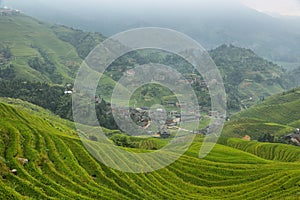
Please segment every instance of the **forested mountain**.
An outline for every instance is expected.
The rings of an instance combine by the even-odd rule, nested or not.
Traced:
[[[20,80],[32,82],[45,82],[51,84],[59,84],[64,87],[67,83],[73,83],[77,71],[82,61],[95,46],[101,42],[104,38],[100,33],[92,33],[61,26],[47,24],[22,14],[11,11],[0,16],[0,25],[5,28],[0,30],[0,78],[7,81],[14,80]],[[225,86],[228,97],[228,108],[231,110],[240,110],[241,108],[250,106],[260,99],[273,94],[283,91],[285,86],[284,73],[283,69],[276,65],[258,56],[252,50],[237,47],[230,45],[223,45],[209,52],[211,56],[219,68],[224,79]],[[105,100],[110,101],[110,95],[115,83],[111,78],[117,82],[126,70],[132,68],[136,65],[146,64],[151,62],[165,64],[173,67],[188,77],[193,71],[187,62],[171,54],[153,51],[134,52],[124,56],[113,63],[108,72],[103,84],[100,84],[99,96],[102,96]],[[200,85],[193,85],[196,92],[199,97],[200,105],[205,106],[209,106],[210,99],[207,92],[202,92]],[[155,95],[153,102],[159,102],[155,99],[163,98],[159,95]]]
[[[285,70],[281,67],[256,55],[252,50],[238,47],[231,45],[223,45],[208,52],[220,71],[228,97],[228,108],[231,110],[239,110],[242,108],[246,108],[256,103],[266,97],[281,92],[285,89],[287,82],[285,74]],[[202,79],[200,74],[193,74],[197,73],[188,62],[176,55],[165,52],[150,50],[144,50],[142,51],[130,53],[122,57],[113,63],[106,74],[117,82],[127,70],[131,70],[137,65],[142,65],[150,63],[158,63],[173,67],[186,77],[188,79],[194,80],[196,75],[200,79]],[[193,82],[192,85],[199,98],[198,99],[201,105],[208,106],[210,100],[208,96],[207,90],[199,85],[198,82]],[[148,94],[156,103],[160,101],[154,98],[159,98],[159,96]],[[164,96],[172,96],[171,92],[166,92]],[[144,88],[144,96],[148,93]],[[150,93],[151,89],[149,87],[148,91]]]
[[[79,2],[66,7],[59,1],[51,2],[40,1],[32,3],[28,2],[8,1],[6,3],[40,19],[55,23],[57,22],[86,30],[101,32],[108,36],[133,28],[150,27],[163,27],[170,28],[185,33],[202,44],[206,49],[212,49],[224,44],[233,44],[237,46],[253,49],[258,55],[272,61],[281,63],[288,67],[292,64],[299,64],[300,42],[299,31],[300,33],[300,17],[286,17],[278,15],[274,16],[258,11],[247,6],[242,3],[248,1],[232,0],[215,0],[205,1],[201,0],[171,1],[147,0],[141,1],[136,1],[132,0],[130,5],[123,1],[117,4],[115,4],[109,0],[104,0],[99,2],[91,1],[95,7],[90,8],[86,2]],[[268,7],[270,10],[273,6],[280,11],[291,4],[283,2],[281,7],[277,0],[273,5]],[[295,8],[290,11],[297,10],[297,2],[293,0]],[[37,4],[39,9],[34,9]],[[256,3],[259,5],[264,3]]]
[[[241,48],[230,45],[223,45],[210,51],[210,55],[223,75],[226,91],[229,96],[229,107],[236,107],[236,105],[240,105],[245,108],[253,104],[256,100],[261,100],[268,96],[281,92],[285,89],[288,82],[285,76],[285,70],[281,67],[275,64],[258,56],[250,49]]]

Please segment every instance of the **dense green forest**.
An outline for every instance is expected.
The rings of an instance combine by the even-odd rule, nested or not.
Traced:
[[[63,118],[71,120],[73,119],[72,110],[72,95],[63,93],[66,91],[70,91],[71,88],[59,86],[60,85],[50,85],[46,83],[30,82],[17,80],[15,81],[6,81],[2,80],[4,81],[0,81],[0,97],[8,97],[17,99],[21,99],[42,107],[51,111],[55,114]],[[110,129],[118,129],[113,119],[113,117],[110,111],[111,109],[109,105],[102,99],[101,103],[95,102],[96,113],[99,120],[100,125]]]

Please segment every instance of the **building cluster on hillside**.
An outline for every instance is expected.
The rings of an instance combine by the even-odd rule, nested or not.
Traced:
[[[18,10],[6,7],[5,5],[3,8],[0,8],[0,14],[1,16],[5,16],[11,14],[20,14],[21,12],[22,11]]]
[[[293,132],[295,133],[289,134],[284,138],[287,140],[291,143],[296,145],[299,146],[300,146],[300,129],[298,128]]]
[[[76,92],[72,85],[73,84],[67,84],[65,88],[64,94],[69,95],[71,95]]]
[[[136,124],[146,129],[151,125],[156,124],[160,126],[158,132],[153,134],[156,138],[157,136],[161,137],[165,137],[170,133],[167,129],[177,128],[181,122],[188,122],[199,121],[201,118],[200,114],[195,114],[195,112],[191,111],[187,113],[181,113],[175,110],[171,111],[168,111],[164,112],[164,110],[159,108],[155,109],[151,109],[147,107],[138,108],[118,107],[114,107],[113,105],[112,111],[116,113],[126,120],[127,119],[131,118]]]
[[[179,78],[176,83],[177,84],[186,85],[190,85],[197,84],[204,89],[207,87],[207,84],[202,78],[195,74],[190,74],[183,77]],[[135,77],[136,72],[132,66],[128,66],[130,67],[126,67],[123,69],[117,68],[119,69],[113,69],[117,71],[124,70],[124,72],[123,72],[126,77],[131,77],[131,78]],[[156,75],[154,78],[155,81],[163,81],[167,79],[168,78],[167,76],[163,74],[158,74],[160,75]],[[217,80],[212,80],[215,81]]]

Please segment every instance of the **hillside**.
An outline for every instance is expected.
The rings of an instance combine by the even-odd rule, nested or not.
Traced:
[[[0,97],[7,97],[11,98],[24,100],[34,104],[42,107],[65,119],[73,120],[72,103],[72,94],[65,94],[65,91],[72,90],[72,85],[68,87],[65,87],[57,85],[52,85],[44,83],[18,81],[17,79],[13,81],[0,81]],[[99,98],[100,102],[95,102],[96,113],[98,118],[101,118],[100,125],[112,129],[116,129],[116,124],[112,118],[111,108],[109,104],[105,102],[105,100]],[[114,83],[109,82],[101,81],[103,87]]]
[[[235,111],[248,107],[255,104],[263,98],[282,92],[284,90],[286,83],[284,70],[279,66],[260,57],[251,50],[230,45],[223,45],[208,52],[219,69],[222,76],[227,95],[228,107],[230,111],[234,110]],[[120,79],[127,70],[132,70],[135,65],[142,65],[150,63],[158,63],[173,67],[182,74],[187,79],[192,81],[192,85],[198,97],[198,100],[201,106],[209,106],[210,101],[206,87],[201,86],[201,80],[203,80],[200,74],[197,74],[191,65],[185,60],[176,55],[162,51],[156,50],[140,50],[140,51],[127,54],[114,62],[108,70],[107,75],[116,81]],[[155,87],[155,89],[149,87],[142,89],[148,100],[154,102],[160,102],[162,98],[158,94],[153,95],[153,90],[158,90],[161,92],[156,92],[163,94],[173,101],[174,94],[166,91],[163,91],[159,88]]]
[[[297,199],[300,191],[300,169],[299,159],[293,160],[295,162],[282,162],[266,160],[245,152],[221,145],[216,145],[213,151],[204,159],[197,158],[202,138],[198,138],[184,155],[174,163],[167,167],[151,173],[137,174],[125,173],[108,168],[95,160],[85,149],[69,123],[54,116],[40,108],[20,101],[6,100],[5,103],[0,103],[0,130],[1,134],[0,141],[0,194],[3,199],[114,199],[267,199]],[[18,170],[15,174],[11,172],[12,168]],[[29,160],[24,164],[22,158]]]
[[[5,14],[1,13],[0,18],[0,26],[3,27],[0,31],[0,80],[21,80],[33,82],[46,82],[52,84],[58,84],[62,85],[73,82],[79,67],[82,61],[95,46],[101,42],[104,38],[101,34],[97,33],[86,32],[60,25],[53,25],[45,23],[22,14],[11,11],[7,11]],[[209,52],[216,64],[219,68],[224,79],[225,86],[228,97],[228,109],[236,111],[244,107],[248,107],[254,104],[263,97],[275,94],[282,91],[285,86],[284,75],[284,71],[278,66],[258,56],[252,50],[237,47],[230,45],[223,45]],[[145,50],[143,51],[130,53],[117,60],[112,64],[105,77],[100,84],[99,93],[106,101],[110,101],[110,96],[115,84],[126,71],[131,69],[136,65],[141,65],[153,62],[167,65],[173,67],[183,74],[187,79],[194,80],[193,71],[187,62],[175,55],[161,51]],[[169,96],[162,101],[174,100],[174,96],[172,93],[160,90],[161,95],[153,95],[151,89],[144,90],[146,99],[153,103],[161,102],[162,96]],[[209,107],[210,100],[207,88],[200,86],[195,83],[193,86],[198,96],[199,105]],[[135,97],[138,102],[145,102],[144,99]]]
[[[286,83],[284,79],[284,72],[282,68],[275,64],[262,58],[255,54],[252,50],[238,47],[231,45],[223,45],[210,51],[210,55],[220,70],[224,80],[225,86],[227,93],[231,98],[228,99],[233,102],[229,102],[229,105],[235,101],[239,101],[242,107],[246,107],[254,104],[258,100],[262,98],[276,94],[283,91]]]
[[[227,140],[227,146],[229,146],[258,156],[265,159],[281,161],[286,162],[292,162],[299,161],[300,157],[300,148],[294,146],[283,144],[261,143],[262,142],[252,141],[247,141],[235,138],[232,138]]]
[[[116,4],[110,4],[111,1],[87,4],[85,2],[73,4],[66,8],[55,2],[32,2],[10,1],[5,2],[6,5],[14,7],[40,19],[54,22],[58,21],[62,23],[88,30],[99,31],[108,36],[126,30],[133,28],[146,27],[164,27],[177,30],[189,35],[199,42],[207,49],[211,49],[225,43],[253,49],[258,54],[275,62],[279,61],[288,66],[290,63],[299,65],[299,45],[300,41],[299,36],[299,17],[286,17],[280,16],[272,17],[275,13],[267,13],[259,12],[242,4],[243,1],[237,1],[227,0],[225,5],[223,0],[202,1],[192,0],[186,1],[178,1],[167,4],[155,3],[152,1],[128,1],[132,3]],[[278,11],[290,5],[283,3],[277,2],[273,4],[278,6]],[[134,7],[128,6],[134,3]],[[297,10],[297,4],[293,7]],[[257,2],[257,7],[261,4]],[[122,14],[118,11],[122,9]]]
[[[224,134],[237,134],[243,136],[247,134],[256,139],[263,134],[268,133],[278,137],[279,136],[290,133],[300,126],[300,114],[298,111],[300,108],[300,89],[298,88],[289,91],[278,94],[268,98],[259,104],[252,107],[243,111],[232,116],[231,120],[226,125],[224,129]]]
[[[87,33],[82,31],[69,28],[62,26],[55,26],[40,21],[19,13],[4,10],[4,11],[0,13],[0,24],[1,28],[0,33],[0,78],[5,79],[20,79],[30,81],[36,81],[61,84],[63,83],[72,82],[81,63],[83,58],[92,50],[96,43],[103,40],[103,36],[99,34]]]

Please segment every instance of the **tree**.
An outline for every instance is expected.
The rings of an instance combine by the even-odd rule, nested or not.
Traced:
[[[274,137],[275,139],[274,135],[273,135],[269,133],[265,133],[261,135],[258,139],[259,142],[272,142],[270,143],[274,142]]]
[[[130,144],[130,140],[129,136],[128,136],[124,134],[117,134],[113,135],[110,139],[115,143],[115,145],[124,147],[128,147],[132,146]]]

